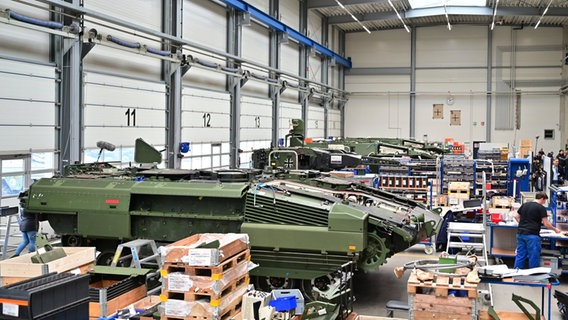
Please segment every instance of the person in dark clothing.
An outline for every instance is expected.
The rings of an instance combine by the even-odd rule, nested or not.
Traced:
[[[557,158],[553,160],[551,170],[552,173],[551,182],[552,185],[562,186],[564,183],[564,177],[565,173],[564,171],[564,167],[560,166],[559,163],[559,159]]]
[[[544,205],[548,197],[545,192],[538,192],[535,196],[535,201],[524,203],[515,214],[515,218],[519,223],[516,238],[517,242],[516,255],[514,266],[515,269],[524,269],[527,258],[529,263],[529,268],[535,268],[540,266],[541,245],[540,230],[542,225],[559,234],[561,230],[553,226],[548,219],[547,215],[547,211]]]
[[[564,174],[563,178],[565,181],[568,177],[566,175],[567,172],[566,167],[567,158],[566,154],[564,150],[559,150],[559,152],[556,158],[558,159],[559,163],[559,167],[561,167]]]
[[[29,214],[23,209],[21,209],[19,220],[19,227],[22,234],[22,241],[17,248],[13,257],[19,256],[22,251],[29,245],[28,252],[36,252],[36,237],[39,225],[38,219],[35,214]]]

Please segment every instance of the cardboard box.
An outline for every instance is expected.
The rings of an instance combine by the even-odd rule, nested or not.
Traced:
[[[37,253],[30,253],[9,259],[0,261],[0,276],[2,280],[2,285],[5,285],[34,277],[47,274],[53,272],[59,273],[64,272],[86,273],[89,266],[94,264],[95,258],[95,247],[63,247],[67,256],[47,263],[32,263],[31,258]]]

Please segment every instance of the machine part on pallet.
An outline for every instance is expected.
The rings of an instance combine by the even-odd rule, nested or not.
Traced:
[[[314,301],[306,304],[304,311],[301,318],[303,319],[318,320],[330,320],[337,319],[340,311],[340,309],[337,304],[335,304],[319,301]]]
[[[395,276],[400,279],[404,273],[405,270],[410,269],[417,269],[436,275],[447,277],[463,277],[465,274],[450,273],[444,272],[440,272],[440,270],[449,270],[461,268],[466,268],[473,269],[476,264],[477,259],[468,257],[468,259],[464,261],[458,262],[454,264],[440,264],[438,260],[429,259],[419,260],[412,261],[405,263],[403,267],[398,267],[394,269]]]
[[[530,320],[540,320],[541,318],[541,311],[539,307],[532,301],[526,298],[516,295],[513,292],[512,296],[512,300],[523,312]],[[528,304],[534,308],[536,316],[534,318],[532,315],[526,308],[522,303],[524,303]]]

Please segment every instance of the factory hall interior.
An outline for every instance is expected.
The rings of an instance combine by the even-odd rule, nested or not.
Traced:
[[[0,0],[0,319],[69,320],[379,320],[383,319],[450,320],[568,320],[568,0]]]

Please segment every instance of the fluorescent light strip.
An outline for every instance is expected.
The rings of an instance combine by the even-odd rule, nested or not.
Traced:
[[[370,34],[371,33],[369,29],[364,25],[348,10],[339,0],[335,0],[336,3],[351,16],[353,20],[357,22],[366,32]]]
[[[534,28],[535,29],[537,29],[540,24],[543,17],[544,17],[548,10],[552,2],[552,0],[550,0],[550,1],[545,9],[542,14]]]
[[[493,12],[493,16],[491,26],[491,30],[493,30],[495,26],[495,20],[497,11],[498,3],[499,5],[499,0],[496,0],[495,6]]]
[[[395,6],[393,4],[391,0],[388,0],[388,2],[392,8],[395,12],[397,16],[402,23],[405,29],[409,34],[410,32],[410,31],[408,27],[405,23]]]
[[[448,16],[446,4],[444,4],[444,8],[445,16],[446,17],[448,30],[452,31],[452,27],[449,20],[449,16]]]

